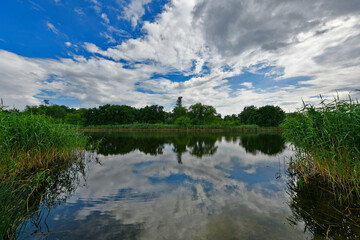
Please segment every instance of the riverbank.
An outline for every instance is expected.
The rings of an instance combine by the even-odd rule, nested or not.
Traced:
[[[315,178],[320,179],[326,183],[331,187],[335,197],[342,202],[353,202],[360,203],[360,104],[351,99],[343,100],[337,99],[327,103],[323,100],[318,106],[314,106],[305,104],[302,110],[293,118],[287,118],[283,124],[284,130],[284,135],[288,141],[293,143],[295,150],[295,155],[291,161],[290,166],[290,170],[295,172],[298,176],[299,180],[299,186]]]
[[[0,207],[0,236],[5,239],[15,239],[18,237],[19,229],[25,220],[35,213],[40,205],[48,200],[50,186],[55,178],[60,169],[64,169],[65,165],[70,167],[78,163],[87,143],[87,138],[83,134],[78,132],[76,128],[59,124],[53,124],[49,118],[39,115],[27,115],[15,113],[8,113],[0,111]]]
[[[106,131],[119,132],[135,131],[144,132],[201,132],[218,133],[227,132],[250,133],[280,133],[283,131],[279,126],[278,128],[272,127],[264,128],[266,127],[260,127],[256,125],[243,125],[239,126],[221,125],[196,125],[188,127],[181,127],[177,125],[163,124],[128,124],[124,125],[98,125],[81,127],[77,130],[87,132],[108,132]]]

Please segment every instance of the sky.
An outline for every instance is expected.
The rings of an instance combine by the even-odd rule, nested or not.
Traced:
[[[360,63],[360,0],[225,0],[104,0],[2,0],[0,4],[0,96],[6,106],[22,109],[27,105],[39,105],[47,98],[52,103],[77,108],[83,107],[88,108],[108,104],[128,105],[139,108],[157,103],[169,111],[173,108],[179,95],[183,97],[183,105],[187,107],[198,102],[214,106],[221,115],[240,113],[245,106],[254,105],[258,107],[266,105],[276,105],[288,112],[298,109],[304,101],[308,103],[319,103],[320,95],[331,100],[335,97],[348,98],[349,93],[353,98],[360,97]]]

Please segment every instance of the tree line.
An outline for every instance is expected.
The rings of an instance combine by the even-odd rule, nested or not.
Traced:
[[[258,108],[254,106],[247,106],[238,114],[227,115],[223,117],[216,110],[213,106],[196,103],[187,108],[182,105],[182,97],[178,97],[175,107],[169,112],[164,111],[163,106],[156,105],[146,106],[142,108],[137,108],[126,105],[114,105],[108,104],[92,108],[82,108],[78,109],[72,108],[62,105],[50,104],[48,100],[44,100],[44,103],[38,106],[28,106],[20,113],[25,114],[41,114],[53,118],[55,122],[89,126],[90,125],[114,125],[139,123],[162,124],[175,124],[183,127],[187,127],[193,125],[235,125],[253,124],[264,127],[275,127],[282,123],[285,117],[285,113],[280,107],[269,105]],[[15,112],[21,112],[16,109],[2,111]]]

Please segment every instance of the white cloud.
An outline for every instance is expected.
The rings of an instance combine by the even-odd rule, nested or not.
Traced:
[[[105,22],[107,24],[111,23],[110,22],[109,18],[108,18],[107,14],[103,13],[102,12],[101,17]]]
[[[35,59],[44,74],[42,80],[51,75],[59,76],[61,87],[57,87],[61,94],[78,96],[87,107],[107,103],[120,103],[138,106],[154,103],[162,105],[168,110],[172,108],[178,96],[183,96],[184,104],[188,106],[197,102],[215,106],[218,111],[223,114],[239,113],[244,106],[251,105],[261,106],[269,104],[279,105],[287,111],[291,111],[300,106],[301,100],[310,101],[320,94],[332,97],[338,92],[341,96],[346,96],[350,91],[360,87],[358,77],[360,73],[360,47],[359,4],[352,0],[340,5],[336,0],[313,2],[313,1],[291,2],[281,0],[273,1],[242,1],[234,0],[223,2],[212,0],[207,1],[187,0],[174,0],[163,7],[163,12],[158,15],[153,22],[144,22],[141,31],[145,34],[138,38],[130,38],[111,48],[103,49],[90,42],[84,44],[85,49],[96,56],[79,62],[74,59],[61,59],[57,60]],[[135,15],[134,26],[144,13],[143,7],[150,1],[134,1],[127,6],[124,17],[130,21]],[[243,70],[256,74],[265,74],[267,78],[275,78],[272,84],[259,82],[255,84],[249,80],[241,81]],[[107,25],[107,31],[100,34],[112,43],[116,43],[116,36],[127,36],[125,31]],[[166,74],[172,72],[191,77],[184,82],[175,82],[165,78],[150,79],[153,74]],[[234,89],[227,79],[235,76],[245,88]],[[37,89],[25,99],[31,99],[43,88],[51,88],[54,84],[44,84],[40,82]],[[14,55],[26,65],[34,60]],[[48,30],[58,32],[54,25],[47,21]],[[91,0],[92,4],[101,9],[102,5],[99,1]],[[137,87],[156,94],[138,92]],[[124,60],[129,63],[125,68],[118,60]],[[126,98],[119,97],[116,91],[126,94]],[[288,80],[296,77],[301,80]],[[93,86],[99,86],[98,92]],[[102,15],[106,22],[107,15]]]
[[[122,17],[130,21],[131,21],[132,27],[135,28],[138,24],[138,23],[141,19],[141,17],[145,14],[145,10],[144,6],[150,3],[152,1],[150,0],[131,0],[131,2],[124,8],[123,15]]]
[[[65,42],[65,44],[67,47],[71,47],[72,45],[72,43],[70,42]]]
[[[75,8],[74,10],[78,15],[82,16],[86,15],[85,14],[82,8]]]
[[[48,21],[47,20],[46,25],[48,30],[53,32],[54,33],[58,35],[59,33],[58,29],[51,23]]]
[[[253,85],[253,83],[251,82],[244,82],[240,85],[242,85],[248,88],[254,88]]]

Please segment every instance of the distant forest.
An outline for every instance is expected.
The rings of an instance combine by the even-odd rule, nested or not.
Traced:
[[[185,127],[193,125],[256,125],[264,127],[277,127],[285,119],[285,113],[280,107],[269,105],[258,108],[254,106],[247,106],[238,114],[227,115],[223,117],[219,114],[213,106],[197,103],[187,108],[182,105],[182,97],[178,97],[176,105],[172,111],[168,112],[164,111],[163,106],[155,105],[147,106],[138,109],[127,105],[113,105],[109,104],[89,109],[84,108],[76,109],[61,105],[50,104],[48,100],[44,100],[44,104],[37,106],[28,106],[22,111],[15,109],[8,110],[2,106],[2,110],[8,112],[17,112],[23,114],[41,114],[53,118],[55,122],[87,126],[92,125],[115,125],[140,123],[161,124],[173,124]]]

